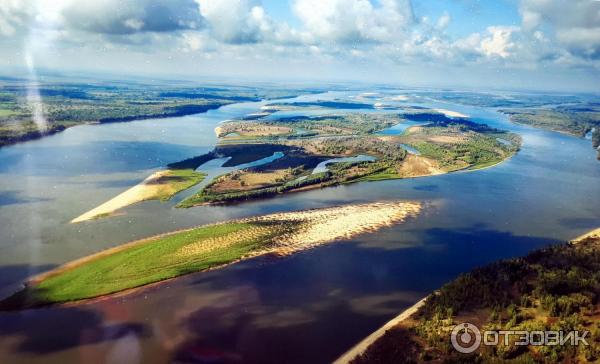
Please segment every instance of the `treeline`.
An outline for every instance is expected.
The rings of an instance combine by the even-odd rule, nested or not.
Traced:
[[[303,187],[332,181],[332,174],[328,171],[307,176],[307,178],[301,180],[299,179],[285,183],[279,186],[270,187],[253,190],[236,192],[222,193],[218,194],[209,192],[212,184],[207,185],[201,192],[181,202],[177,207],[191,207],[203,203],[227,203],[244,201],[259,198],[271,197],[275,195],[287,192],[291,190]]]
[[[397,124],[403,121],[402,117],[397,114],[349,114],[341,116],[326,116],[308,117],[304,116],[284,118],[272,121],[264,121],[265,124],[273,125],[286,126],[297,129],[302,129],[312,131],[316,131],[322,134],[370,134],[387,128]]]
[[[597,315],[597,310],[600,304],[600,237],[590,237],[576,244],[569,243],[541,249],[531,253],[525,257],[501,261],[463,274],[431,295],[413,318],[415,323],[403,328],[393,329],[386,333],[372,349],[355,363],[361,363],[367,358],[372,361],[394,358],[402,358],[402,362],[467,362],[476,363],[499,362],[531,363],[578,362],[594,362],[600,359],[600,321]],[[450,346],[449,333],[457,322],[457,316],[462,315],[460,320],[469,315],[478,315],[483,322],[478,325],[480,329],[542,331],[551,330],[568,332],[572,330],[589,331],[588,346],[563,345],[536,347],[517,346],[513,344],[515,337],[508,345],[484,346],[471,355],[460,354]],[[401,345],[406,351],[397,351],[398,344],[394,344],[398,332],[404,333],[406,342]]]

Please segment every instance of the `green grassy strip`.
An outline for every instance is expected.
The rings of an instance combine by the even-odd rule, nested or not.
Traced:
[[[166,201],[172,198],[176,194],[193,186],[203,181],[207,175],[205,173],[197,172],[192,169],[173,169],[175,170],[170,170],[168,175],[161,177],[164,181],[166,180],[170,188],[166,188],[162,193],[158,194],[157,198],[161,201]]]
[[[242,258],[252,252],[267,247],[275,237],[290,233],[299,227],[300,223],[275,221],[257,221],[255,222],[236,222],[200,227],[143,241],[106,255],[101,255],[50,276],[1,302],[0,308],[13,309],[92,298],[133,288],[226,264]],[[181,253],[180,249],[190,245],[203,242],[211,246],[201,251]]]

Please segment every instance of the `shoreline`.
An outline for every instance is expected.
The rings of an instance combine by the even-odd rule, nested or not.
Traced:
[[[446,116],[446,117],[453,118],[469,118],[469,116],[459,112],[441,108],[435,108],[433,110]]]
[[[425,303],[428,298],[436,293],[436,291],[434,291],[392,319],[345,352],[337,359],[332,364],[348,364],[354,359],[361,355],[374,343],[380,338],[390,329],[396,326],[404,321],[417,312]],[[568,241],[570,244],[576,244],[587,238],[600,238],[600,228],[597,228]]]
[[[250,201],[272,198],[289,194],[297,193],[334,187],[347,186],[360,183],[368,183],[386,181],[402,180],[406,179],[427,178],[457,173],[466,173],[479,171],[495,167],[513,158],[518,153],[514,153],[508,157],[493,164],[484,166],[477,168],[467,167],[456,170],[436,173],[412,176],[388,178],[377,180],[362,180],[359,178],[355,180],[347,181],[327,186],[313,185],[304,186],[300,188],[268,196],[256,197],[248,199],[233,200],[229,201],[207,202],[203,202],[189,206],[184,207],[189,208],[203,206],[222,206],[239,204]]]
[[[426,296],[405,310],[365,338],[343,354],[332,363],[335,364],[347,364],[357,357],[363,354],[369,347],[386,333],[390,329],[407,319],[418,311],[425,303],[429,295]]]
[[[240,261],[262,256],[284,256],[342,240],[347,240],[359,235],[401,223],[419,214],[423,207],[422,202],[410,201],[380,201],[361,204],[351,204],[332,207],[278,213],[228,221],[182,229],[129,242],[66,263],[52,270],[38,274],[25,281],[23,289],[4,299],[0,304],[3,310],[25,309],[48,305],[85,302],[89,300],[112,296],[189,274],[220,268]],[[81,282],[73,282],[69,277],[73,275],[83,277]],[[251,248],[245,250],[241,247],[253,241]],[[100,272],[97,267],[105,267]]]
[[[167,118],[188,116],[190,115],[203,114],[211,110],[215,110],[223,106],[229,105],[232,103],[225,103],[227,104],[213,105],[208,105],[205,111],[182,112],[170,114],[142,115],[122,118],[90,121],[86,121],[82,122],[64,125],[65,124],[59,124],[55,125],[50,129],[43,132],[39,131],[15,137],[15,138],[4,140],[4,144],[0,144],[0,149],[42,139],[48,137],[58,134],[74,127],[89,125],[99,125],[117,123],[124,123],[143,120],[149,120]]]
[[[71,224],[84,222],[114,215],[120,210],[131,205],[144,201],[155,200],[163,201],[171,199],[175,194],[188,189],[202,182],[207,175],[190,170],[191,177],[182,176],[181,172],[188,171],[183,169],[164,169],[153,173],[141,182],[133,186],[107,201],[71,220]],[[183,187],[176,184],[178,183],[184,183]],[[171,184],[169,179],[176,179]],[[184,179],[189,177],[189,181]]]
[[[126,207],[142,201],[150,200],[153,194],[152,187],[159,179],[167,174],[170,170],[162,170],[153,173],[141,182],[133,186],[107,201],[73,219],[68,223],[72,224],[79,223],[96,219],[103,217],[111,216],[119,210]]]
[[[583,240],[592,237],[600,237],[600,228],[598,228],[593,230],[592,230],[579,236],[574,239],[570,240],[571,243],[578,243]]]

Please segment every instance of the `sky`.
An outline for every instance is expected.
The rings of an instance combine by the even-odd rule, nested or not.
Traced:
[[[600,0],[264,0],[0,0],[0,74],[23,73],[33,74],[42,70],[53,70],[65,73],[86,72],[188,79],[230,80],[371,82],[415,86],[460,87],[491,89],[525,89],[555,91],[600,91]]]

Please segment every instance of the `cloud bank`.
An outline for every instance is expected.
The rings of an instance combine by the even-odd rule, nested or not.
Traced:
[[[292,63],[302,59],[309,63],[329,62],[333,60],[352,63],[369,62],[375,65],[440,64],[450,67],[480,66],[513,69],[534,69],[542,67],[585,68],[596,70],[600,67],[600,1],[584,0],[520,0],[518,4],[519,24],[495,24],[492,18],[484,29],[457,36],[448,31],[455,17],[445,10],[440,15],[416,14],[411,0],[292,0],[288,11],[296,20],[291,24],[270,14],[260,0],[109,0],[84,2],[73,0],[3,0],[0,6],[0,46],[30,39],[51,39],[57,49],[80,49],[92,53],[94,49],[119,49],[125,52],[169,52],[198,60],[225,57],[232,59],[288,59]]]

